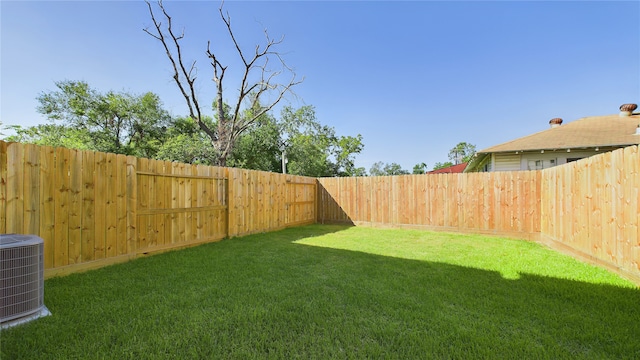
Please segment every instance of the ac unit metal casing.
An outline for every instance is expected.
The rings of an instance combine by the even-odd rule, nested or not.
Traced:
[[[44,252],[44,241],[40,237],[33,235],[0,234],[0,328],[5,328],[29,321],[42,316],[51,315],[44,303],[44,266],[43,262]]]

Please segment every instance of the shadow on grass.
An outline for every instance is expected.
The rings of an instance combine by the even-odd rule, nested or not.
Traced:
[[[46,284],[45,302],[54,315],[1,333],[1,358],[131,358],[449,358],[640,358],[640,290],[595,284],[524,274],[515,280],[506,279],[496,272],[441,263],[402,259],[346,250],[298,245],[295,240],[342,231],[344,226],[311,226],[229,240],[155,256],[86,273],[48,280]]]

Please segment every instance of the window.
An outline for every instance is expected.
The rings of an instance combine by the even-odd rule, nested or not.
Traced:
[[[529,160],[528,163],[528,170],[540,170],[556,166],[556,159],[550,159],[548,160]]]

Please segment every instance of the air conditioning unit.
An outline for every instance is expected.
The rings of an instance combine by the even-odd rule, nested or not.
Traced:
[[[40,237],[33,235],[0,234],[0,328],[5,328],[27,322],[42,316],[51,315],[44,303],[44,266],[43,262],[44,242]]]

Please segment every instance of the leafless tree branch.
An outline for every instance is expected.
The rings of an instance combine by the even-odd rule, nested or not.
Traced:
[[[195,91],[194,85],[196,78],[194,74],[196,62],[192,62],[187,71],[182,56],[182,51],[179,41],[184,38],[184,30],[178,37],[174,32],[172,26],[172,19],[165,9],[161,0],[156,3],[167,21],[166,30],[170,38],[168,41],[162,27],[162,23],[156,19],[151,3],[145,0],[155,29],[154,33],[147,28],[143,30],[148,34],[161,42],[165,50],[166,54],[172,65],[174,73],[173,78],[186,102],[189,110],[189,116],[196,121],[199,127],[215,142],[216,135],[204,122],[202,118],[202,114]]]
[[[162,43],[166,54],[172,65],[174,72],[173,77],[187,103],[191,117],[197,121],[201,129],[211,138],[218,155],[218,164],[224,166],[237,138],[263,115],[274,108],[292,88],[304,81],[298,79],[293,69],[287,66],[280,53],[272,49],[282,43],[284,36],[279,40],[271,39],[265,28],[264,32],[266,41],[265,46],[256,45],[253,56],[249,57],[244,53],[233,31],[229,13],[223,12],[223,2],[218,10],[229,36],[242,63],[243,73],[238,91],[238,97],[229,115],[224,110],[225,103],[223,81],[227,68],[219,59],[208,41],[206,52],[213,69],[213,81],[216,87],[215,109],[218,117],[217,128],[215,132],[204,124],[195,89],[196,73],[195,60],[189,67],[185,67],[179,41],[184,38],[184,32],[178,35],[173,31],[171,18],[163,6],[162,0],[158,0],[157,5],[167,22],[165,29],[156,18],[151,3],[146,0],[155,30],[143,29],[146,33]],[[278,83],[277,80],[284,71],[291,73],[291,79],[285,83]],[[282,70],[270,71],[270,58],[277,59]],[[252,111],[249,116],[243,113],[243,104],[248,102]],[[260,101],[268,94],[275,94],[264,106]]]

